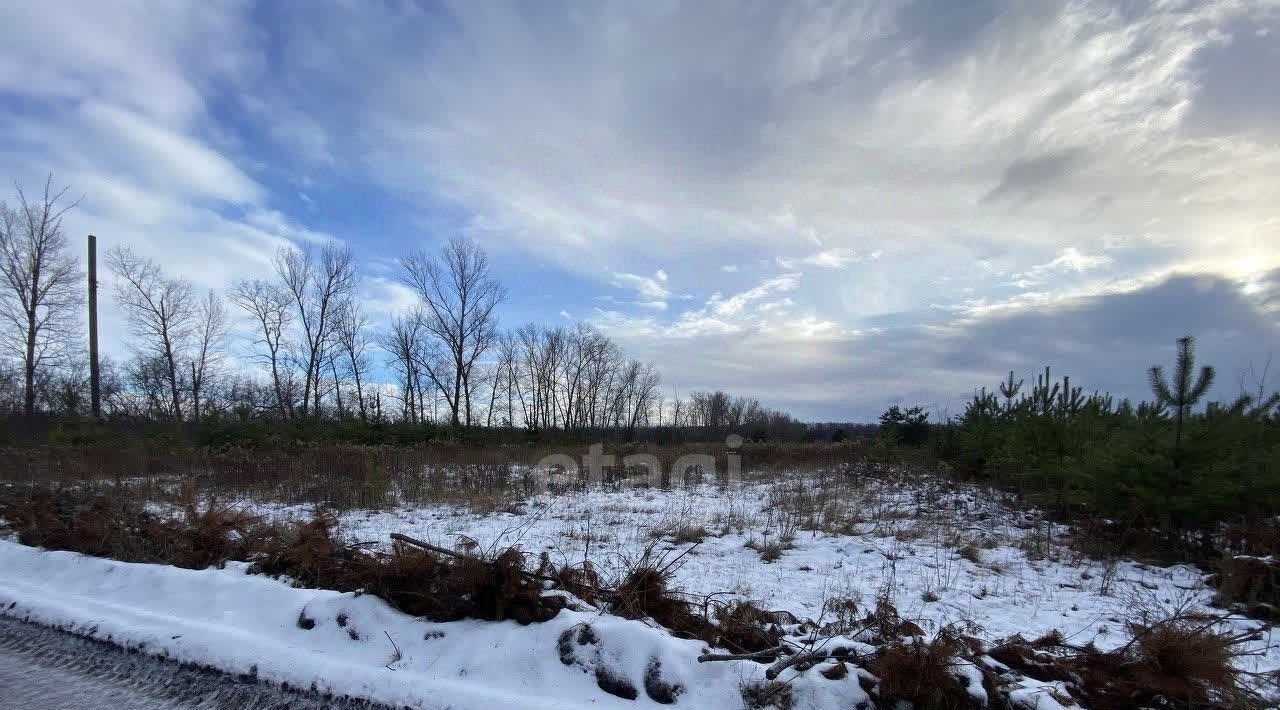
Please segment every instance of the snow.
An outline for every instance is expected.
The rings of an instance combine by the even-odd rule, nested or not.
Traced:
[[[64,552],[48,552],[0,540],[0,608],[10,615],[187,662],[330,693],[367,698],[392,706],[434,708],[557,708],[658,707],[645,693],[646,672],[682,689],[674,707],[741,707],[740,682],[754,672],[749,663],[696,663],[702,644],[672,638],[666,631],[615,617],[566,610],[547,623],[521,626],[513,622],[424,622],[399,613],[375,597],[290,587],[281,581],[246,573],[243,565],[197,571],[154,565],[125,563]],[[581,624],[592,627],[594,643],[574,646],[575,660],[566,666],[557,651],[560,635]],[[597,685],[595,671],[600,665],[639,691],[634,702],[604,693]],[[301,628],[300,616],[316,622],[312,629]]]
[[[784,528],[777,484],[749,483],[726,487],[707,485],[666,491],[657,489],[593,490],[529,498],[518,511],[475,512],[459,507],[409,508],[348,512],[340,517],[340,533],[348,539],[386,544],[394,531],[449,547],[471,540],[485,551],[515,545],[534,555],[546,552],[557,565],[589,559],[606,578],[618,575],[655,543],[655,535],[683,526],[704,527],[710,534],[676,565],[674,586],[697,598],[742,599],[823,623],[833,620],[832,600],[852,597],[864,609],[886,595],[902,613],[929,633],[955,623],[991,640],[1019,633],[1030,638],[1057,629],[1077,645],[1092,642],[1104,650],[1125,644],[1124,623],[1139,609],[1206,608],[1213,595],[1200,570],[1190,566],[1155,567],[1131,561],[1108,563],[1082,558],[1057,545],[1049,559],[1037,559],[1026,551],[1028,535],[1042,535],[1048,524],[1000,503],[991,492],[962,487],[931,504],[948,511],[946,519],[921,525],[921,491],[909,488],[882,491],[874,498],[875,518],[840,533],[799,530],[778,561],[766,564],[748,543],[775,542]],[[306,518],[311,509],[257,504],[258,511],[274,517]],[[955,537],[986,541],[975,562],[960,555],[953,543]],[[1280,668],[1280,650],[1270,649],[1251,660],[1249,670]],[[659,536],[653,553],[671,558],[690,547]],[[1253,629],[1261,624],[1241,618],[1235,630]],[[1067,530],[1055,525],[1054,535],[1062,536]],[[1270,636],[1259,647],[1270,646]]]
[[[990,640],[1019,633],[1030,638],[1058,628],[1072,643],[1114,647],[1127,642],[1124,623],[1140,611],[1205,608],[1212,596],[1201,572],[1188,566],[1154,567],[1130,561],[1106,563],[1079,557],[1060,544],[1042,544],[1067,532],[980,489],[861,483],[856,492],[832,489],[833,482],[794,480],[662,489],[605,488],[530,497],[520,505],[500,510],[401,506],[341,514],[339,532],[344,538],[386,546],[393,531],[447,546],[472,545],[491,551],[514,545],[563,565],[590,559],[608,580],[646,553],[673,559],[691,546],[671,537],[679,528],[705,528],[709,534],[675,565],[674,585],[696,599],[748,600],[822,625],[839,621],[835,600],[854,599],[863,610],[885,596],[929,634],[951,624]],[[547,623],[522,627],[513,622],[432,623],[402,615],[374,597],[295,588],[282,581],[246,574],[244,565],[198,571],[124,563],[0,542],[0,612],[223,670],[398,706],[515,708],[655,707],[659,704],[646,684],[677,689],[675,707],[743,708],[742,686],[762,680],[764,667],[750,661],[697,663],[703,644],[674,638],[659,627],[586,611],[566,610]],[[844,678],[825,678],[834,660],[804,670],[784,672],[796,710],[853,707],[870,702],[852,665]],[[1024,678],[1009,699],[1029,710],[1072,709],[1056,686]],[[787,496],[799,488],[833,511],[822,526],[798,523]],[[1280,668],[1280,657],[1269,628],[1240,667],[1257,673]],[[298,519],[311,515],[309,508],[241,500],[266,517]],[[977,701],[986,700],[978,669],[964,662],[954,669]],[[763,562],[758,547],[785,539],[789,543],[776,562]],[[638,697],[630,701],[601,690],[601,682],[632,689]],[[1242,617],[1227,623],[1236,632],[1262,626]],[[300,627],[300,617],[316,622],[310,630]],[[963,556],[957,548],[975,542]]]
[[[1009,691],[1009,701],[1011,705],[1019,710],[1078,710],[1079,706],[1072,702],[1064,700],[1069,697],[1062,681],[1046,682],[1028,678],[1024,678],[1018,682],[1019,687]]]

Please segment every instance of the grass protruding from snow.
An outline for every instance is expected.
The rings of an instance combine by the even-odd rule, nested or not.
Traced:
[[[26,542],[102,555],[196,567],[228,559],[254,560],[257,570],[310,586],[372,593],[401,611],[434,619],[515,619],[526,623],[552,618],[564,604],[666,629],[673,635],[751,658],[736,659],[759,671],[751,696],[808,698],[814,702],[907,701],[918,707],[980,707],[996,698],[1047,697],[1061,707],[1123,708],[1120,696],[1150,698],[1177,692],[1199,707],[1246,707],[1280,662],[1280,654],[1256,622],[1211,609],[1215,593],[1192,567],[1154,567],[1124,559],[1092,559],[1071,545],[1071,531],[993,491],[924,475],[850,476],[838,470],[819,470],[735,483],[724,482],[667,490],[625,484],[525,497],[494,509],[461,504],[409,505],[394,501],[375,509],[316,514],[313,508],[238,500],[236,505],[162,501],[131,509],[124,520],[109,518],[120,504],[49,500],[12,504],[0,511]],[[601,690],[623,697],[647,691],[656,700],[671,669],[623,680],[597,660],[606,651],[588,642],[591,670]],[[1266,593],[1268,579],[1243,569],[1219,578],[1220,589],[1235,583],[1245,594]],[[463,556],[440,555],[388,542],[391,533],[402,533]]]

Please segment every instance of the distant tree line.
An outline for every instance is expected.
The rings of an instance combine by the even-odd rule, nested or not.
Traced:
[[[129,355],[122,360],[104,357],[99,364],[103,417],[198,423],[209,418],[248,420],[396,422],[465,429],[477,427],[569,432],[610,432],[630,440],[642,431],[743,430],[761,436],[797,436],[797,423],[786,414],[764,408],[759,401],[716,391],[665,399],[656,365],[629,357],[616,342],[589,324],[500,328],[495,312],[508,294],[492,273],[486,252],[472,239],[456,236],[435,252],[416,251],[399,260],[399,280],[416,295],[417,305],[395,315],[385,327],[376,327],[358,299],[362,279],[353,252],[338,242],[278,249],[269,276],[238,280],[225,291],[198,291],[188,280],[167,274],[162,265],[122,245],[108,251],[103,262],[114,281],[111,295],[127,320]],[[41,196],[31,199],[19,188],[14,205],[0,203],[0,413],[81,416],[89,413],[89,372],[84,322],[85,274],[62,229],[62,217],[77,204],[48,180]],[[236,318],[247,324],[248,337],[234,338]]]

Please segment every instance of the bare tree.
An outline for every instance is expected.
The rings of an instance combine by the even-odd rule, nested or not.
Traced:
[[[421,341],[420,331],[422,320],[414,314],[393,316],[389,330],[380,337],[380,345],[389,355],[388,364],[392,366],[400,376],[399,395],[403,405],[403,417],[407,422],[426,421],[419,395],[421,384],[419,368]]]
[[[343,355],[345,372],[353,379],[359,415],[362,422],[367,422],[368,418],[364,384],[368,376],[369,364],[368,349],[371,344],[369,319],[355,299],[348,299],[339,310],[335,323],[335,333],[337,344]]]
[[[78,308],[81,302],[79,261],[67,250],[67,240],[62,231],[62,218],[77,202],[65,202],[66,187],[54,193],[50,174],[40,200],[30,201],[19,186],[17,190],[18,205],[12,208],[0,201],[0,291],[0,320],[13,327],[4,329],[3,346],[21,363],[23,388],[23,412],[29,415],[35,412],[36,381],[43,368],[56,364],[63,358],[78,324]]]
[[[625,426],[626,438],[632,440],[639,425],[647,425],[661,379],[652,363],[642,363],[632,359],[627,364],[622,376],[622,387],[619,388],[617,425]]]
[[[207,389],[207,383],[216,376],[225,352],[225,345],[228,332],[228,318],[221,299],[213,290],[209,290],[198,306],[194,332],[195,340],[193,357],[191,363],[192,416],[194,421],[201,421],[201,391]]]
[[[290,295],[281,288],[260,279],[256,280],[241,280],[233,288],[230,300],[251,315],[255,323],[257,333],[254,343],[260,349],[254,354],[260,362],[269,365],[277,408],[282,418],[293,418],[292,396],[286,386],[286,379],[283,372],[283,336],[291,324]]]
[[[491,275],[486,252],[470,238],[456,237],[447,242],[435,258],[420,250],[402,259],[404,282],[415,290],[423,305],[420,315],[424,327],[443,347],[450,361],[451,378],[435,380],[450,409],[451,422],[455,427],[461,424],[460,412],[465,412],[467,426],[471,425],[471,376],[476,362],[493,343],[496,336],[496,306],[505,299],[506,291]]]
[[[290,298],[302,331],[300,341],[294,344],[294,357],[304,374],[303,390],[300,415],[306,417],[310,406],[319,415],[322,392],[322,379],[327,350],[333,343],[334,313],[358,285],[354,258],[349,248],[339,246],[335,241],[323,245],[317,260],[310,249],[282,248],[275,255],[275,265],[277,274]]]
[[[158,357],[163,363],[165,384],[169,392],[168,415],[175,419],[182,419],[182,391],[185,387],[181,364],[194,332],[198,310],[191,284],[184,279],[166,277],[158,264],[151,260],[137,256],[128,247],[119,246],[107,252],[107,264],[119,279],[116,288],[117,299],[125,310],[132,334],[141,340],[140,351]]]

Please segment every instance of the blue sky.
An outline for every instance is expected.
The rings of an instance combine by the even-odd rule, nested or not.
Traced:
[[[868,418],[896,400],[954,412],[975,386],[1049,363],[1088,386],[1140,396],[1145,366],[1169,359],[1176,336],[1192,332],[1221,371],[1220,396],[1227,396],[1280,345],[1280,86],[1267,67],[1280,65],[1280,3],[1252,2],[889,2],[769,3],[70,2],[0,7],[0,177],[33,186],[50,171],[85,199],[66,225],[72,234],[95,232],[106,247],[125,241],[204,289],[264,273],[277,246],[335,238],[350,243],[362,263],[365,304],[382,319],[412,303],[396,279],[395,257],[463,232],[484,243],[511,295],[502,322],[591,320],[640,357],[659,362],[667,389],[732,388],[811,419]],[[110,312],[106,347],[123,355],[118,316]]]

